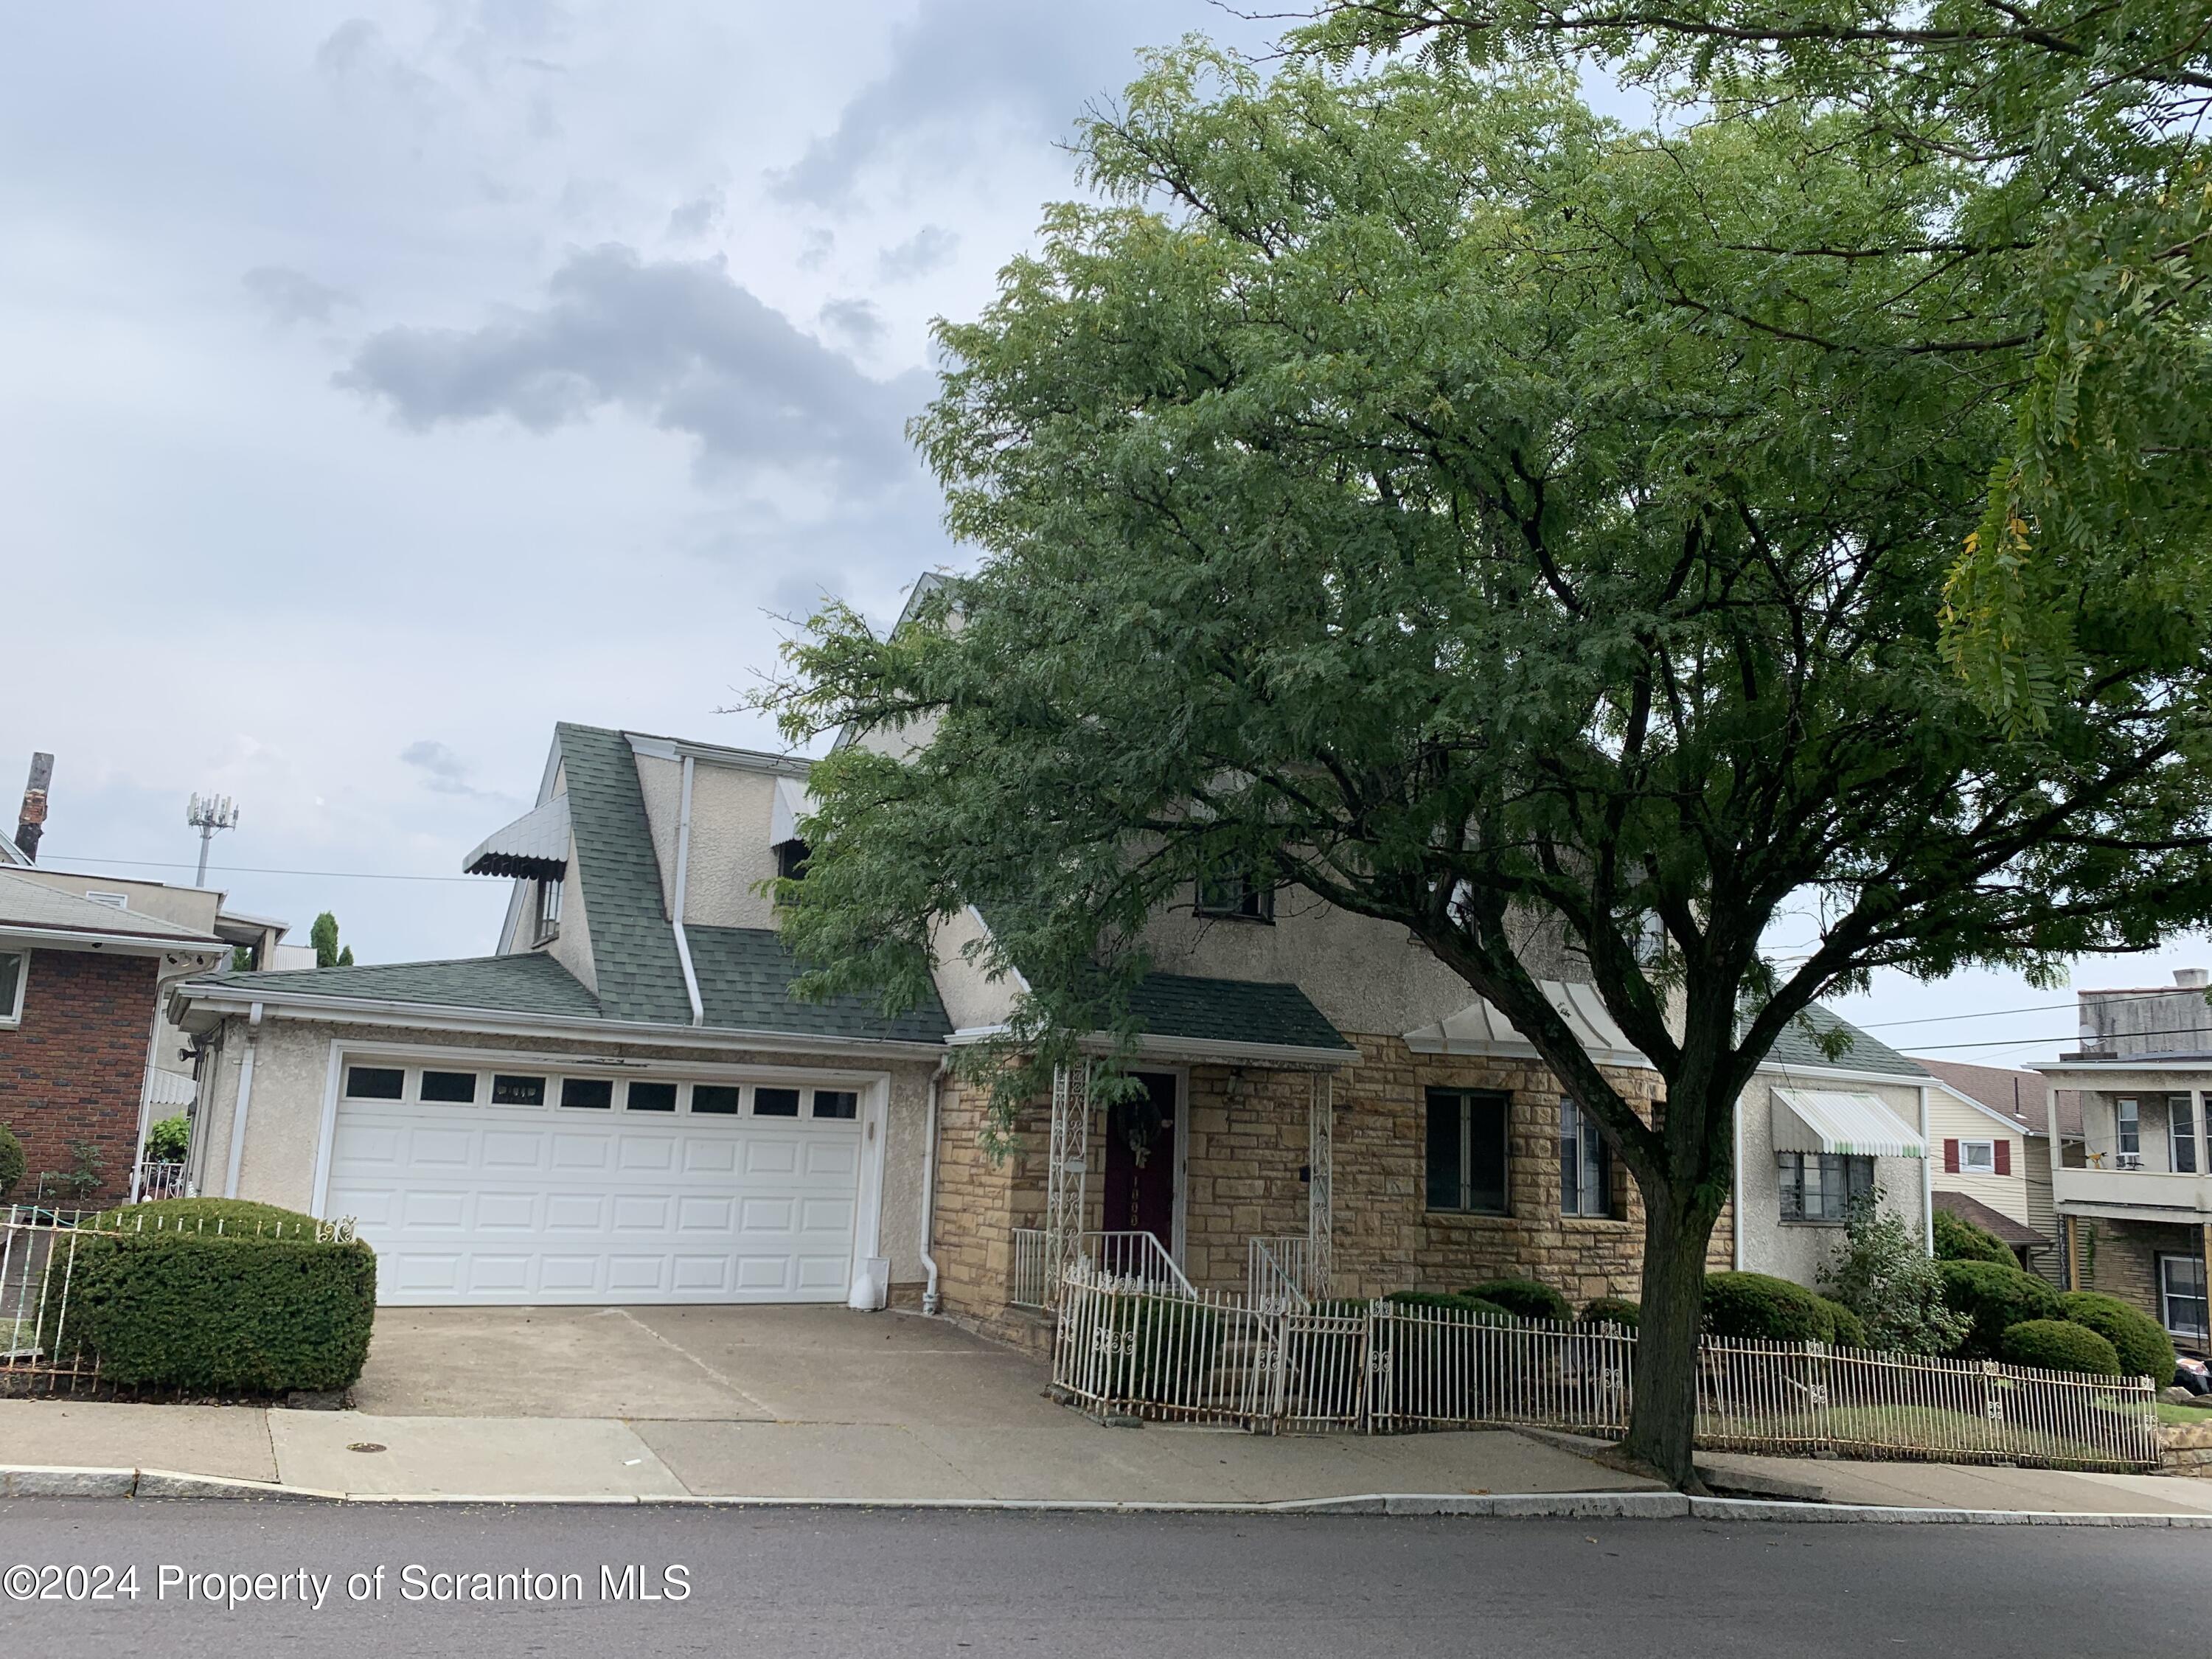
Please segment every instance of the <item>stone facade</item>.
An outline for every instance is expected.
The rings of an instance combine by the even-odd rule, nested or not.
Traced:
[[[2100,1218],[2072,1218],[2077,1234],[2075,1256],[2078,1288],[2112,1294],[2164,1324],[2156,1258],[2164,1255],[2194,1255],[2203,1249],[2202,1230],[2195,1225]]]
[[[69,1173],[76,1166],[71,1142],[85,1142],[94,1154],[101,1179],[96,1190],[68,1201],[92,1203],[127,1194],[137,1148],[138,1123],[160,963],[152,957],[111,956],[92,951],[42,950],[31,951],[21,1024],[0,1029],[0,1121],[22,1142],[27,1169],[17,1200],[33,1197],[42,1172]]]

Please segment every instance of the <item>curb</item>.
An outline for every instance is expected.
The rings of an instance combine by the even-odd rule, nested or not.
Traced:
[[[2023,1511],[1844,1504],[1773,1499],[1694,1497],[1662,1491],[1501,1494],[1377,1493],[1269,1502],[1134,1501],[1058,1499],[780,1498],[714,1495],[398,1494],[334,1492],[159,1470],[0,1466],[0,1498],[247,1499],[409,1506],[648,1507],[1107,1514],[1191,1514],[1621,1520],[1695,1520],[1755,1523],[1984,1525],[2212,1529],[2212,1513]]]

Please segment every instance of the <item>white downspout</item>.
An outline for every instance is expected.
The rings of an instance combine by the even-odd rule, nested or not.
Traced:
[[[1929,1142],[1929,1085],[1917,1085],[1917,1127],[1922,1144],[1922,1169],[1921,1190],[1923,1210],[1923,1247],[1932,1258],[1935,1252],[1932,1197],[1932,1163]]]
[[[240,1079],[231,1129],[224,1195],[229,1199],[238,1197],[259,1026],[263,1017],[263,1004],[258,1000],[251,1003],[245,1053],[241,1060]]]
[[[688,884],[688,855],[695,765],[693,757],[687,755],[682,760],[680,803],[677,836],[672,924],[694,1027],[703,1025],[703,1007],[684,922]]]
[[[942,1084],[950,1069],[950,1056],[941,1059],[930,1080],[921,1194],[920,1259],[926,1270],[927,1281],[923,1297],[923,1312],[934,1316],[940,1311],[939,1267],[931,1252],[933,1228],[935,1150],[939,1132],[939,1106]]]

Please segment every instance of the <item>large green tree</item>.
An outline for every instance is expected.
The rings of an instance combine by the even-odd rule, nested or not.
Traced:
[[[1705,1249],[1729,1194],[1735,1103],[1771,1044],[1824,991],[1886,965],[1919,974],[2138,945],[2212,913],[2205,595],[2114,559],[2069,592],[2071,664],[2027,721],[1972,688],[1944,652],[1941,596],[2038,382],[2032,246],[1956,259],[1950,250],[1985,186],[1973,168],[1801,101],[1745,105],[1661,138],[1594,118],[1564,77],[1393,62],[1352,79],[1293,64],[1267,82],[1198,46],[1165,55],[1082,143],[1098,203],[1059,206],[979,321],[942,327],[943,392],[916,429],[980,568],[937,590],[890,640],[833,609],[799,645],[781,703],[790,734],[905,729],[920,745],[846,744],[817,768],[808,878],[787,890],[788,938],[820,965],[812,986],[921,994],[936,924],[972,902],[992,921],[985,965],[1024,975],[1019,1040],[1042,1064],[1082,1030],[1119,1028],[1146,919],[1205,876],[1254,870],[1405,930],[1509,1017],[1610,1137],[1645,1200],[1644,1297],[1631,1450],[1687,1484]],[[1516,951],[1533,925],[1564,934],[1621,1028],[1665,1079],[1663,1115],[1645,1122],[1578,1045]],[[1779,967],[1761,953],[1771,922],[1813,894],[1818,937]]]

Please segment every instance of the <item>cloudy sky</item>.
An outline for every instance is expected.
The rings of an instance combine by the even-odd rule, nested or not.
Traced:
[[[237,907],[306,923],[329,907],[364,961],[468,954],[489,947],[505,888],[457,876],[460,854],[531,799],[558,718],[772,747],[775,735],[751,715],[720,714],[772,660],[785,618],[833,592],[888,618],[918,571],[957,560],[900,429],[928,393],[930,318],[973,314],[1048,200],[1070,194],[1069,124],[1130,77],[1137,49],[1196,29],[1256,49],[1267,34],[1203,0],[859,0],[838,8],[500,0],[380,5],[292,0],[174,9],[78,0],[17,13],[0,77],[0,453],[9,695],[0,701],[0,791],[10,808],[31,750],[58,756],[45,862],[188,881],[187,793],[226,792],[243,811],[214,858]],[[1844,1005],[1871,1020],[2048,1004],[2062,1000],[1995,975]],[[2086,984],[2163,976],[2165,962],[2090,968]],[[2002,1028],[2030,1038],[2070,1022],[2033,1013]],[[1991,1034],[1935,1025],[1892,1037]]]

